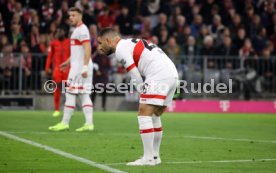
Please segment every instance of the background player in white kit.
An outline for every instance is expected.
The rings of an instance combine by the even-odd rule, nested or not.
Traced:
[[[172,100],[177,84],[178,74],[174,64],[162,50],[156,46],[142,39],[121,39],[120,35],[112,28],[105,28],[98,34],[98,51],[103,54],[110,55],[114,53],[115,58],[122,63],[132,78],[136,82],[137,86],[143,86],[143,90],[139,87],[136,88],[140,93],[140,100],[138,116],[138,122],[144,150],[144,156],[135,161],[126,164],[130,166],[151,165],[156,165],[161,163],[159,151],[162,137],[162,127],[160,117],[163,113],[167,105],[169,105]],[[144,82],[142,76],[146,77]]]
[[[49,127],[49,130],[56,131],[66,130],[69,129],[69,122],[74,110],[76,103],[76,96],[79,95],[81,100],[82,106],[83,111],[85,116],[85,124],[80,128],[75,131],[91,131],[94,129],[93,120],[93,107],[92,102],[89,96],[91,94],[92,76],[92,68],[91,53],[90,36],[89,31],[86,25],[82,21],[82,14],[81,10],[75,7],[69,8],[69,19],[72,26],[75,27],[70,39],[70,49],[71,54],[69,59],[61,65],[61,69],[65,69],[70,63],[70,70],[67,82],[66,91],[66,101],[64,107],[64,113],[62,121],[54,126]]]

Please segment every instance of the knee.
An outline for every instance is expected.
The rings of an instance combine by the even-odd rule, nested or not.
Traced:
[[[151,116],[152,116],[153,112],[154,114],[154,110],[155,108],[153,106],[144,104],[140,104],[139,106],[138,115]]]

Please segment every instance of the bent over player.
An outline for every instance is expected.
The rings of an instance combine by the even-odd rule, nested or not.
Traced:
[[[91,51],[90,38],[89,31],[87,27],[82,21],[82,14],[81,10],[75,7],[71,7],[69,11],[69,19],[73,27],[75,27],[70,39],[70,48],[71,54],[70,59],[61,64],[61,69],[64,69],[70,65],[70,69],[68,78],[67,82],[66,93],[66,101],[64,107],[64,114],[61,122],[54,126],[49,127],[49,130],[56,131],[66,130],[69,129],[69,122],[74,111],[76,103],[76,96],[79,95],[82,104],[82,108],[85,116],[85,125],[75,131],[91,131],[94,129],[93,122],[93,106],[89,94],[91,94],[92,74],[92,68]]]
[[[147,42],[146,40],[140,39],[122,39],[118,33],[113,28],[105,28],[98,34],[98,51],[103,54],[110,55],[114,53],[115,58],[120,62],[121,62],[128,72],[133,80],[135,80],[137,86],[137,90],[141,93],[140,96],[138,116],[138,122],[144,150],[144,156],[135,161],[126,164],[130,166],[149,165],[156,165],[161,163],[159,151],[162,138],[162,128],[160,116],[163,114],[167,105],[169,105],[172,100],[177,84],[178,74],[174,64],[166,54],[159,48],[155,45]],[[138,88],[143,84],[143,90]],[[143,82],[142,76],[146,78]]]

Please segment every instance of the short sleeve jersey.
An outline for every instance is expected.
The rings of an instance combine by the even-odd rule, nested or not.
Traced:
[[[148,42],[143,39],[130,38],[128,39],[121,39],[118,43],[116,48],[115,55],[116,59],[123,64],[127,71],[129,71],[136,67],[137,67],[142,77],[143,75],[147,79],[159,80],[173,78],[178,78],[178,74],[174,64],[171,60],[160,48],[153,44]]]

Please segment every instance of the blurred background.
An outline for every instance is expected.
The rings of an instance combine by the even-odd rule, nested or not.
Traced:
[[[99,69],[94,72],[94,82],[111,82],[117,84],[130,81],[122,66],[112,59],[96,54],[97,43],[96,36],[98,31],[104,27],[113,27],[126,37],[134,37],[143,38],[156,44],[165,51],[175,64],[178,70],[180,79],[188,81],[188,90],[191,90],[191,83],[207,83],[213,79],[216,84],[221,82],[229,85],[229,79],[233,79],[233,93],[229,94],[186,93],[182,92],[175,95],[175,101],[208,100],[218,101],[218,105],[223,111],[228,110],[230,100],[238,100],[242,103],[253,101],[266,101],[275,112],[276,105],[273,101],[276,95],[276,25],[275,0],[157,0],[16,0],[0,0],[0,109],[53,109],[53,96],[45,92],[43,86],[46,81],[51,79],[51,75],[45,73],[45,65],[50,44],[55,38],[56,29],[61,26],[66,29],[68,39],[73,28],[70,28],[67,13],[69,8],[75,6],[83,10],[83,21],[88,26],[91,36],[92,56]],[[95,110],[135,110],[137,106],[138,94],[105,93],[95,99]],[[174,111],[176,106],[174,102],[170,110]],[[176,104],[181,107],[184,105]]]

